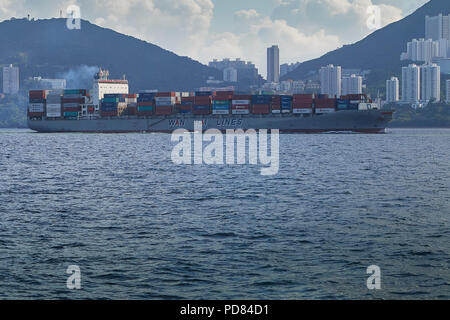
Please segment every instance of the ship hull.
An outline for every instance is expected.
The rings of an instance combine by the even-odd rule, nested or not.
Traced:
[[[121,133],[142,132],[171,133],[175,130],[182,129],[194,132],[194,121],[202,121],[202,130],[217,129],[221,131],[241,129],[245,130],[252,129],[258,130],[265,129],[278,129],[282,133],[312,133],[335,132],[383,133],[387,125],[392,119],[392,112],[376,110],[369,110],[365,111],[342,111],[326,114],[307,117],[289,114],[269,115],[245,115],[207,116],[184,116],[151,117],[145,118],[131,117],[96,119],[63,120],[39,119],[28,119],[29,128],[42,133],[65,132],[98,133]]]

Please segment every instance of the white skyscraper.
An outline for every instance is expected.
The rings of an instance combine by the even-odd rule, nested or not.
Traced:
[[[399,101],[399,82],[398,78],[394,77],[391,77],[391,79],[386,81],[386,100],[388,103],[397,102]]]
[[[279,50],[278,46],[275,45],[267,49],[267,82],[270,82],[279,83],[280,77],[280,67]]]
[[[433,99],[436,101],[440,101],[440,67],[435,64],[425,64],[420,67],[421,89],[421,101],[427,102]]]
[[[450,57],[449,50],[450,52],[450,40],[446,39],[441,39],[438,41],[439,47],[438,54],[438,58],[446,58]]]
[[[412,41],[407,43],[407,52],[402,54],[403,60],[407,60],[425,62],[431,62],[432,58],[439,57],[440,51],[440,41],[434,41],[430,39],[413,39]],[[445,42],[445,46],[447,45]]]
[[[12,65],[11,65],[7,67],[3,67],[3,93],[8,94],[17,94],[19,91],[19,68]]]
[[[426,15],[425,22],[425,35],[426,39],[430,39],[434,40],[445,39],[450,40],[450,15],[444,16],[446,15],[439,14],[438,16],[430,17]]]
[[[339,97],[341,96],[341,77],[342,71],[340,66],[335,66],[331,64],[325,67],[322,67],[319,72],[320,76],[321,88],[321,94],[327,94],[330,98]]]
[[[349,77],[343,77],[342,80],[342,95],[355,94],[362,94],[362,83],[363,81],[361,76],[357,76],[353,74]]]
[[[223,70],[223,80],[226,82],[237,82],[238,80],[238,72],[236,68],[230,67]]]
[[[411,64],[407,67],[402,67],[402,101],[406,102],[415,103],[420,101],[420,69],[416,64]]]
[[[449,103],[450,103],[450,80],[447,80],[446,83],[446,102]]]

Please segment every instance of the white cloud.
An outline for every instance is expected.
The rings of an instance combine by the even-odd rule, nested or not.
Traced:
[[[215,34],[210,31],[215,15],[220,15],[214,8],[213,0],[50,0],[42,1],[18,0],[0,0],[0,19],[8,19],[12,16],[22,17],[29,13],[34,17],[43,18],[56,17],[70,4],[75,3],[81,7],[82,18],[97,24],[153,43],[181,55],[191,57],[205,63],[215,58],[240,58],[253,61],[264,75],[266,67],[266,48],[274,44],[280,45],[281,62],[294,62],[317,57],[346,43],[357,41],[371,32],[367,27],[367,7],[374,4],[379,5],[381,12],[381,22],[383,26],[402,18],[403,12],[398,6],[401,0],[271,0],[277,6],[270,17],[255,9],[237,10],[228,30],[222,33]],[[427,0],[413,0],[418,5]]]
[[[318,29],[323,29],[327,34],[338,35],[342,43],[350,43],[359,40],[374,31],[367,27],[367,21],[369,17],[367,12],[367,8],[374,5],[378,5],[381,11],[381,27],[396,21],[403,17],[403,11],[399,8],[392,5],[388,4],[388,0],[306,0],[285,0],[285,2],[276,8],[272,15],[272,19],[282,19],[286,20],[288,24],[297,28],[305,33],[311,33]]]

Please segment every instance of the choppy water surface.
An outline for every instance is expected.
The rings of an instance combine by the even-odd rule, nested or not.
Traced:
[[[283,135],[280,139],[280,170],[278,175],[265,177],[260,175],[260,166],[177,166],[172,163],[170,135],[142,134],[110,135],[80,134],[37,134],[20,130],[2,130],[0,134],[0,298],[50,299],[83,298],[108,299],[343,299],[373,298],[394,299],[418,298],[450,299],[450,130],[391,130],[387,135]],[[67,267],[74,264],[81,267],[83,289],[73,292],[66,288]],[[366,267],[378,264],[382,273],[382,290],[368,291]]]

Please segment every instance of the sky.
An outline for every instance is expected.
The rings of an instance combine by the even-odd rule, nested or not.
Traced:
[[[255,63],[263,76],[266,72],[266,48],[275,44],[280,47],[280,63],[300,62],[315,58],[344,45],[358,41],[380,27],[399,20],[408,15],[429,0],[38,0],[0,0],[0,20],[24,17],[28,14],[37,19],[44,18],[59,17],[60,9],[64,12],[73,3],[81,8],[81,17],[95,24],[148,41],[182,56],[188,56],[205,64],[213,59],[238,58]],[[378,23],[374,23],[373,14],[373,5],[380,11]]]

